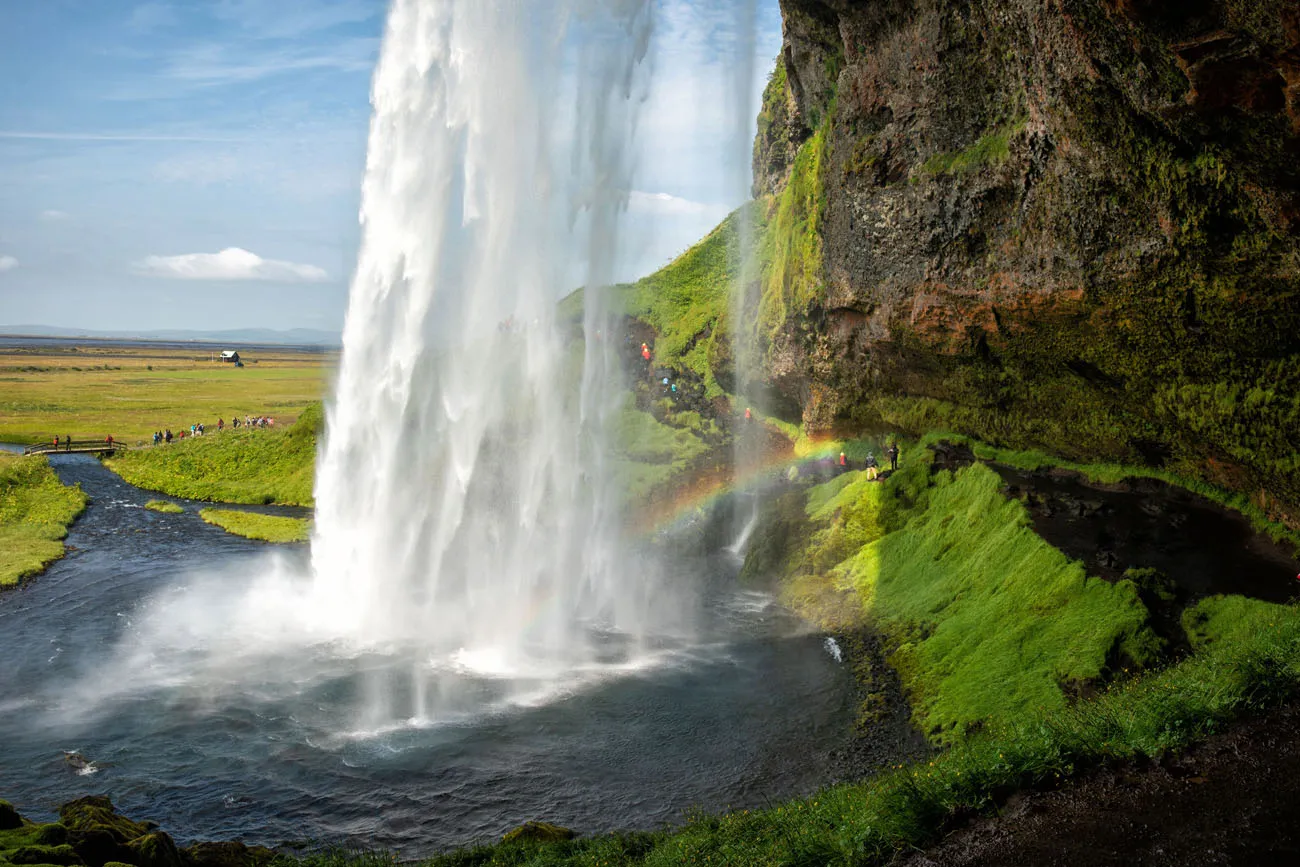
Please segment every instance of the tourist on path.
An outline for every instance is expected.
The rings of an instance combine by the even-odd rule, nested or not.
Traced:
[[[874,454],[869,452],[865,462],[867,476],[868,480],[877,480],[879,473],[878,464]]]
[[[897,442],[894,442],[890,447],[888,451],[891,467],[891,472],[896,471],[898,467],[899,451]]]

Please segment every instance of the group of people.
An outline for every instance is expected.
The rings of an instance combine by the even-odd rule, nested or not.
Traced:
[[[153,445],[169,444],[174,440],[205,436],[206,428],[202,422],[191,425],[187,432],[184,428],[177,434],[173,434],[172,430],[156,431],[153,435]],[[248,415],[242,420],[237,416],[232,416],[231,427],[236,430],[241,427],[252,428],[270,428],[275,426],[275,418],[268,416],[254,416]],[[225,429],[226,425],[224,418],[218,418],[217,428],[219,432]]]
[[[864,462],[864,468],[868,480],[877,480],[880,476],[881,470],[879,462],[873,452],[869,451]],[[890,464],[890,472],[897,471],[900,450],[896,441],[889,445],[885,452]],[[850,467],[846,453],[842,451],[839,456],[839,466],[842,471],[847,471]]]

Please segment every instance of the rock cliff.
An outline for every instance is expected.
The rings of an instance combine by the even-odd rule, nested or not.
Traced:
[[[1069,457],[1162,464],[1253,495],[1278,517],[1300,523],[1300,182],[1300,2],[1278,0],[781,0],[786,41],[765,99],[755,150],[755,192],[769,203],[762,296],[753,321],[766,353],[767,382],[799,409],[809,430],[880,422],[913,429],[949,428],[1015,447],[1039,446]]]

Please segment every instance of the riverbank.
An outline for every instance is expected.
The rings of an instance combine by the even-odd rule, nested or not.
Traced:
[[[204,522],[220,527],[228,532],[248,539],[279,544],[299,543],[306,542],[310,537],[311,523],[310,519],[276,516],[235,510],[203,509],[199,513]]]
[[[24,579],[38,574],[65,554],[64,540],[68,529],[85,508],[89,498],[77,486],[63,486],[44,457],[28,457],[0,454],[0,590],[16,586]]]
[[[296,423],[286,428],[268,429],[211,430],[205,435],[167,444],[120,453],[104,463],[127,482],[142,489],[193,500],[239,504],[312,505],[317,436],[323,428],[324,416],[320,403],[304,409]]]

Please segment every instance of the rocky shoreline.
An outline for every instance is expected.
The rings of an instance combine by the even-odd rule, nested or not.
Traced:
[[[153,823],[135,821],[119,814],[107,796],[86,796],[62,805],[57,823],[37,823],[23,818],[8,802],[0,801],[0,864],[27,865],[58,865],[62,867],[195,867],[253,867],[268,863],[278,854],[265,847],[247,846],[240,842],[201,842],[182,848],[177,846],[171,836]]]

